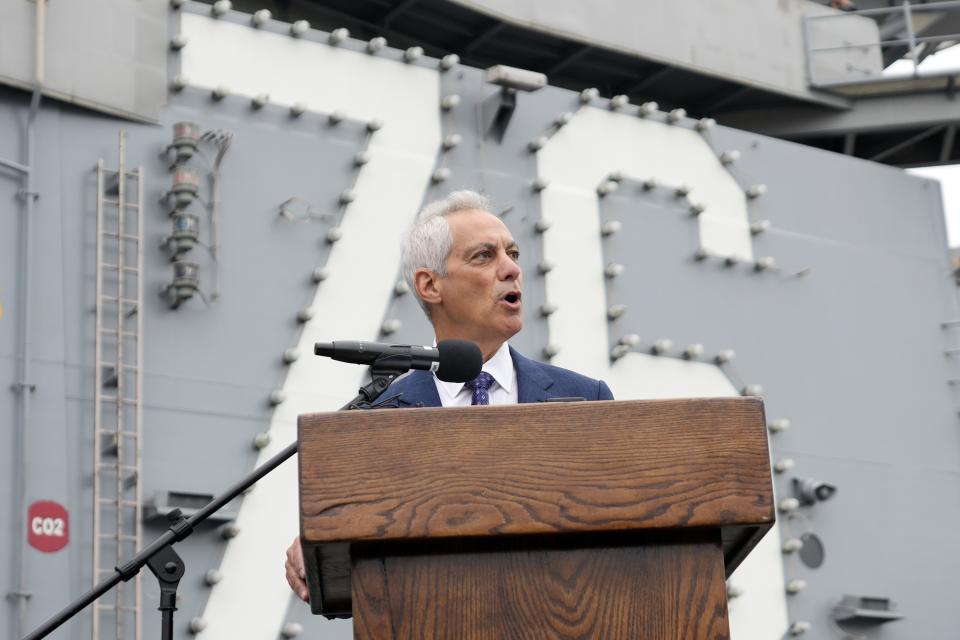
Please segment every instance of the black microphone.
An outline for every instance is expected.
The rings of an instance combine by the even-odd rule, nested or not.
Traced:
[[[450,339],[439,342],[436,348],[413,345],[396,345],[357,341],[336,341],[328,343],[315,343],[315,355],[330,357],[337,361],[367,365],[386,365],[395,370],[421,369],[435,372],[439,379],[446,382],[465,382],[473,380],[480,374],[482,366],[482,355],[478,346],[470,341],[457,339]]]

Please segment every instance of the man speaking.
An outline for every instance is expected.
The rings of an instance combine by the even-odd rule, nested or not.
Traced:
[[[613,396],[606,384],[565,369],[527,359],[508,346],[507,341],[523,328],[522,272],[519,262],[519,247],[502,221],[491,213],[488,200],[474,191],[456,191],[443,200],[426,205],[403,242],[402,260],[403,274],[432,325],[438,342],[449,339],[469,340],[480,347],[484,364],[478,378],[464,384],[440,381],[432,372],[417,370],[395,381],[378,399],[395,399],[400,407],[428,407],[542,402],[554,398],[582,398],[588,400],[612,400]],[[308,600],[301,547],[297,537],[287,551],[286,576],[291,587],[304,601]]]

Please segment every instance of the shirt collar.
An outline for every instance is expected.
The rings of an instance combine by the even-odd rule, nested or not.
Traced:
[[[508,393],[512,393],[514,364],[510,353],[508,344],[504,342],[494,355],[482,365],[482,370],[490,374],[499,386]],[[437,379],[440,387],[451,399],[456,397],[463,390],[464,382],[448,382]]]

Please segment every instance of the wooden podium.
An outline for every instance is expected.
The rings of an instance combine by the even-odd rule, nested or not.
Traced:
[[[573,638],[669,640],[717,640],[728,637],[725,579],[773,524],[775,517],[763,406],[755,397],[675,400],[550,403],[487,407],[395,409],[302,415],[299,420],[301,532],[313,613],[337,616],[353,614],[355,639],[431,638],[456,640]]]

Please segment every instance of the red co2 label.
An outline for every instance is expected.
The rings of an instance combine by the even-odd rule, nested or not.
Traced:
[[[69,519],[67,510],[61,504],[51,501],[40,501],[32,503],[29,507],[27,516],[28,541],[31,546],[40,551],[50,553],[58,551],[65,547],[69,541]]]

